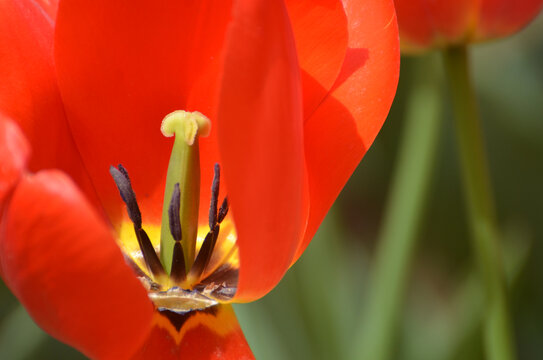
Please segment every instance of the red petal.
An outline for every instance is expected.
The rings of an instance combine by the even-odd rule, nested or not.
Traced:
[[[438,42],[449,43],[459,42],[468,35],[470,28],[474,23],[477,15],[477,2],[470,0],[399,0],[395,0],[395,4],[402,38],[402,43],[407,43],[411,46],[421,48],[428,47],[434,45]]]
[[[236,319],[233,309],[230,305],[219,305],[202,311],[195,311],[184,314],[171,313],[167,315],[156,311],[151,333],[134,359],[162,359],[166,360],[173,359],[212,360],[227,359],[238,360],[254,358]]]
[[[35,0],[43,9],[49,17],[53,23],[56,21],[56,17],[57,13],[59,0]]]
[[[163,187],[172,142],[161,135],[160,126],[163,117],[174,110],[197,110],[209,116],[213,115],[214,90],[216,73],[207,68],[218,67],[225,27],[230,15],[230,2],[222,0],[212,1],[163,1],[159,4],[151,1],[127,1],[90,0],[61,2],[59,10],[56,31],[55,54],[61,91],[74,137],[97,190],[110,215],[119,215],[121,210],[118,193],[108,173],[109,165],[121,163],[129,170],[146,221],[159,222],[162,208]]]
[[[301,254],[313,236],[329,208],[375,138],[387,115],[395,93],[399,74],[399,49],[398,32],[394,9],[392,2],[368,0],[345,1],[345,7],[349,23],[349,46],[342,70],[330,94],[305,125],[305,150],[309,181],[311,205],[307,229],[303,243],[297,252],[297,257]]]
[[[477,39],[484,39],[504,36],[512,34],[524,27],[539,14],[543,6],[543,0],[519,0],[515,1],[505,0],[482,0],[480,6],[479,23],[477,27]]]
[[[0,113],[0,218],[1,220],[4,200],[19,179],[26,166],[30,151],[29,144],[17,126],[6,118]]]
[[[0,86],[0,111],[18,123],[29,141],[33,150],[33,155],[29,163],[30,171],[46,168],[59,168],[65,171],[76,180],[89,197],[95,195],[72,139],[65,119],[63,107],[57,87],[52,57],[53,22],[41,6],[43,2],[8,0],[0,2],[0,78],[2,82]],[[55,1],[51,1],[47,11],[52,11]]]
[[[346,50],[348,37],[346,16],[341,1],[337,0],[304,1],[300,0],[288,0],[286,3],[294,34],[299,62],[302,72],[303,111],[304,117],[308,118],[326,95],[336,78],[340,70]],[[207,221],[207,216],[209,200],[209,189],[211,185],[213,164],[219,160],[217,145],[216,132],[212,130],[211,136],[201,141],[202,154],[201,158],[202,178],[202,188],[200,220],[204,225]],[[209,67],[206,77],[211,80],[198,82],[202,89],[193,89],[189,101],[189,109],[201,109],[201,102],[209,103],[209,98],[214,90],[219,66]],[[225,196],[227,192],[225,186],[221,186],[221,196]],[[214,119],[214,113],[208,114]],[[217,61],[214,65],[219,65]]]
[[[540,12],[543,5],[543,0],[522,0],[518,1],[504,0],[484,0],[480,1],[466,0],[395,0],[403,45],[407,49],[423,49],[433,46],[444,46],[450,44],[456,44],[510,35],[528,24]]]
[[[290,0],[286,2],[296,42],[296,46],[300,67],[302,71],[302,83],[304,106],[304,118],[308,118],[326,95],[337,77],[344,59],[348,41],[347,20],[341,1],[337,0],[304,1],[300,0]]]
[[[224,169],[224,175],[238,236],[238,244],[240,252],[240,273],[236,300],[245,301],[261,297],[275,286],[289,266],[300,239],[305,223],[306,204],[303,197],[305,190],[303,151],[302,116],[299,71],[292,31],[283,2],[263,0],[240,0],[237,4],[228,34],[224,57],[225,61],[218,113],[218,130],[220,154]]]
[[[108,229],[74,185],[63,173],[56,171],[43,171],[33,176],[22,179],[15,190],[3,219],[0,241],[0,261],[6,283],[41,327],[55,337],[77,348],[89,357],[104,359],[124,358],[137,348],[149,331],[153,313],[153,307],[144,289],[125,262]]]

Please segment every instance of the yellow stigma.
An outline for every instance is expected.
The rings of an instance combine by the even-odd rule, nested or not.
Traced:
[[[209,119],[199,112],[187,112],[182,110],[178,110],[167,115],[163,120],[161,126],[161,132],[166,137],[170,137],[175,134],[178,136],[183,138],[188,145],[192,146],[197,135],[204,137],[209,135],[211,127],[211,123]]]

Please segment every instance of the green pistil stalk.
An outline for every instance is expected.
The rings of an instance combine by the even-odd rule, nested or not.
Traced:
[[[485,346],[488,359],[510,360],[515,359],[510,328],[503,266],[499,240],[499,235],[496,218],[489,174],[483,142],[479,116],[476,104],[474,91],[471,85],[468,65],[467,50],[464,45],[446,50],[444,54],[445,64],[447,68],[455,113],[456,126],[466,201],[473,240],[474,249],[478,263],[485,292],[485,305],[484,324]]]
[[[161,130],[164,136],[170,137],[175,134],[175,139],[168,167],[163,206],[161,230],[160,257],[165,269],[169,273],[171,269],[173,253],[175,242],[170,232],[168,210],[174,187],[176,183],[180,183],[180,215],[182,235],[181,241],[185,258],[185,265],[188,272],[194,262],[198,225],[199,200],[200,196],[200,165],[198,136],[208,136],[210,129],[210,122],[205,116],[197,112],[190,113],[183,111],[176,111],[166,116],[162,123]]]

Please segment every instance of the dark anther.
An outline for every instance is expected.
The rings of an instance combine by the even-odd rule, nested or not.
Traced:
[[[141,218],[141,214],[136,198],[135,194],[131,186],[131,183],[125,168],[120,164],[118,169],[112,166],[110,168],[110,173],[114,180],[120,193],[122,199],[126,205],[128,214],[131,220],[136,228],[141,228],[142,222]]]
[[[180,220],[180,190],[179,183],[175,183],[168,211],[169,217],[169,225],[171,234],[175,241],[180,241],[182,237],[181,225]]]
[[[131,182],[127,171],[122,164],[118,164],[118,169],[125,177],[128,181],[128,183],[131,187]]]
[[[211,231],[217,223],[217,214],[218,200],[220,180],[220,167],[217,162],[214,166],[214,176],[211,189],[211,198],[209,212],[209,227]]]
[[[217,221],[219,224],[222,223],[228,212],[229,208],[228,198],[226,197],[225,197],[220,208],[218,213],[218,217]]]
[[[204,240],[190,271],[191,277],[199,278],[203,273],[208,264],[212,254],[218,237],[219,231],[219,225],[216,225],[212,231],[208,232]]]
[[[214,176],[211,189],[211,198],[209,212],[209,226],[210,230],[206,236],[195,260],[190,270],[189,276],[193,278],[199,278],[204,272],[211,258],[218,236],[220,229],[220,224],[224,219],[227,214],[229,206],[226,196],[221,205],[220,209],[218,209],[218,202],[220,182],[220,167],[217,162],[214,167]]]
[[[159,277],[165,275],[165,272],[161,263],[148,236],[145,231],[141,228],[135,228],[136,236],[145,261],[147,265],[149,270],[153,275],[155,277]]]
[[[118,169],[112,166],[110,168],[110,172],[116,184],[122,199],[126,204],[128,215],[133,223],[139,246],[141,250],[146,263],[150,272],[156,277],[166,274],[160,261],[148,236],[142,228],[142,221],[140,209],[137,203],[136,196],[132,188],[128,174],[125,168],[119,164]]]
[[[182,233],[180,219],[180,190],[179,183],[175,183],[168,211],[169,215],[169,221],[170,231],[175,241],[171,270],[170,275],[173,280],[178,283],[182,282],[186,277],[186,273],[183,248],[181,243]]]

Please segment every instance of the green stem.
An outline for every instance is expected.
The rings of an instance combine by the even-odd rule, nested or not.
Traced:
[[[444,58],[449,80],[455,114],[455,120],[467,209],[468,213],[474,248],[485,291],[485,304],[484,327],[485,346],[487,357],[493,360],[510,360],[515,359],[509,321],[503,268],[496,217],[488,168],[475,96],[470,80],[467,51],[465,46],[448,48],[444,53]]]
[[[394,338],[398,327],[398,320],[411,265],[418,231],[427,197],[439,137],[441,98],[435,69],[436,60],[433,56],[416,59],[416,76],[407,106],[406,122],[401,145],[398,152],[399,156],[380,234],[375,262],[368,292],[368,304],[362,313],[360,334],[358,334],[353,359],[383,360],[391,358]]]

